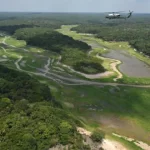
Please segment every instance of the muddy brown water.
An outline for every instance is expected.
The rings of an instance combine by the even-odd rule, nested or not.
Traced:
[[[130,54],[127,54],[129,53],[123,50],[112,50],[108,53],[106,53],[102,55],[102,56],[114,59],[120,60],[123,63],[119,65],[119,70],[126,75],[130,77],[150,77],[150,66],[141,61],[135,57],[134,56],[130,56]]]

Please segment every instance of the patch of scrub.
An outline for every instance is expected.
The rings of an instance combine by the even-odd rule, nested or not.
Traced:
[[[61,57],[60,57],[57,63],[58,64],[62,65],[62,67],[64,67],[68,69],[69,69],[70,72],[75,73],[76,73],[83,76],[88,79],[97,79],[101,78],[108,77],[114,74],[114,72],[108,71],[102,72],[104,73],[90,74],[86,74],[75,70],[71,67],[67,65],[60,63]]]
[[[1,56],[4,58],[7,58],[7,56],[5,55]]]
[[[69,108],[74,108],[74,104],[68,102],[64,102],[65,105]]]
[[[82,135],[84,139],[84,143],[87,145],[91,145],[90,146],[92,150],[97,150],[101,148],[103,148],[105,150],[127,150],[122,144],[116,141],[107,139],[103,139],[102,143],[100,143],[96,142],[96,143],[92,141],[92,139],[90,138],[92,134],[91,132],[86,130],[86,129],[79,127],[77,127],[77,131]]]
[[[109,90],[110,93],[113,94],[114,94],[120,91],[120,88],[116,86],[115,87],[111,87]]]
[[[1,59],[0,57],[0,62],[8,61],[8,59]]]
[[[27,66],[26,65],[25,66],[26,62],[25,60],[23,61],[21,61],[20,65],[23,67]]]
[[[54,147],[48,149],[50,150],[68,150],[68,147],[70,146],[66,145],[66,146],[59,144],[61,145],[57,145]]]

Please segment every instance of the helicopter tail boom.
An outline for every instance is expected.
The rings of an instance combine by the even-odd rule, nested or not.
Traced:
[[[129,18],[132,16],[133,11],[129,11],[129,15],[126,17]]]

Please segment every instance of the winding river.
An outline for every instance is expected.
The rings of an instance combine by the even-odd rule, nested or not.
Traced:
[[[149,66],[135,57],[130,55],[131,54],[127,54],[129,53],[123,50],[110,50],[109,53],[106,53],[102,55],[102,56],[111,58],[119,60],[123,63],[119,65],[119,70],[126,75],[130,77],[150,77],[150,66]]]

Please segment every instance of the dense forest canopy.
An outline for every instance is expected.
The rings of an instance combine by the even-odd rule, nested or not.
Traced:
[[[20,19],[10,20],[6,20],[0,21],[0,31],[4,31],[11,35],[14,34],[17,29],[25,28],[38,27],[42,27],[46,28],[55,29],[60,28],[61,24],[60,22],[56,21],[52,21],[39,18],[40,19]]]
[[[17,39],[21,40],[25,40],[29,46],[30,45],[36,46],[49,50],[54,51],[60,53],[65,47],[78,48],[81,50],[86,51],[90,49],[91,47],[85,43],[80,41],[74,40],[74,39],[70,37],[57,32],[52,30],[53,29],[45,28],[23,28],[25,29],[21,29],[17,30],[15,34],[14,35]]]
[[[17,101],[13,103],[10,99],[6,98],[1,98],[0,101],[0,123],[1,121],[0,128],[0,148],[3,149],[11,149],[9,148],[16,150],[47,150],[51,147],[61,144],[64,145],[70,145],[71,150],[72,149],[84,149],[84,144],[83,146],[81,135],[78,134],[76,130],[76,126],[80,124],[80,123],[73,118],[69,113],[64,111],[63,109],[57,108],[52,106],[50,102],[35,102],[31,104],[28,100],[23,100]]]
[[[47,101],[51,101],[52,100],[52,96],[49,87],[45,85],[40,83],[35,79],[31,77],[25,73],[19,72],[15,70],[8,68],[4,66],[0,65],[0,98],[6,97],[9,98],[14,101],[17,100],[26,99],[30,101],[28,102],[35,102],[43,100]]]
[[[0,28],[0,32],[1,31],[11,34],[14,34],[17,29],[23,28],[32,27],[32,25],[28,25],[23,24],[19,25],[8,25],[4,26],[6,25],[2,26],[1,24]]]

